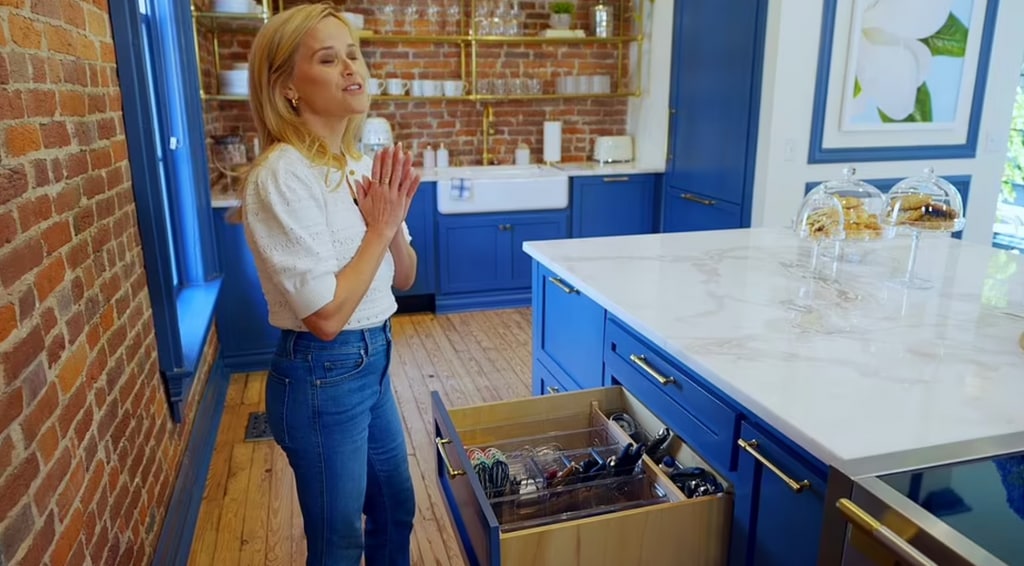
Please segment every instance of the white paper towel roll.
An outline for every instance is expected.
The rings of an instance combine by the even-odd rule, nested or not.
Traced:
[[[543,127],[543,158],[546,163],[555,163],[560,162],[561,158],[562,138],[562,125],[561,121],[545,121]]]

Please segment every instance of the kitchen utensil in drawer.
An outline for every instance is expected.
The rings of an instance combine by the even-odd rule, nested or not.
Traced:
[[[685,555],[687,565],[718,565],[726,562],[733,497],[730,492],[690,499],[644,454],[644,447],[635,443],[605,415],[621,412],[629,413],[643,430],[659,431],[666,426],[623,387],[614,386],[451,409],[447,409],[438,392],[431,393],[437,447],[436,470],[442,497],[470,563],[510,566],[579,564],[619,566],[623,556],[642,557],[645,565],[675,565]],[[502,451],[509,465],[509,488],[504,496],[488,498],[475,473],[460,473],[472,469],[467,451],[474,447],[486,454],[488,448]],[[516,477],[530,475],[528,466],[517,464],[517,455],[535,452],[558,451],[563,464],[554,487],[528,477],[517,483]],[[628,475],[614,476],[600,470],[624,454],[626,459],[639,455],[639,461]],[[673,456],[683,465],[708,465],[677,438],[673,438]],[[610,442],[592,432],[603,427]]]
[[[632,136],[626,135],[620,136],[600,136],[595,139],[593,156],[594,160],[603,163],[630,162],[633,160],[633,140]]]

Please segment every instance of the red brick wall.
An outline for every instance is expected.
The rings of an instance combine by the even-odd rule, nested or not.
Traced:
[[[628,102],[626,98],[600,99],[576,98],[572,99],[542,99],[493,102],[496,133],[490,147],[501,163],[512,163],[514,148],[521,142],[529,146],[535,163],[541,160],[543,144],[543,120],[563,121],[563,161],[580,161],[590,158],[594,136],[625,134]],[[562,74],[606,74],[612,76],[613,88],[628,91],[628,46],[623,46],[622,87],[617,83],[620,73],[619,44],[512,44],[478,46],[478,78],[528,77],[542,80],[544,94],[555,94],[555,79]],[[392,101],[376,99],[370,113],[390,120],[396,139],[415,151],[419,162],[420,152],[429,143],[436,149],[442,141],[449,147],[453,164],[479,164],[482,157],[482,121],[485,103],[469,101]],[[364,40],[361,47],[374,76],[413,79],[452,79],[461,77],[461,55],[458,45],[434,43],[387,43]],[[247,102],[206,102],[205,109],[207,132],[211,136],[229,133],[253,133]],[[334,2],[365,17],[365,28],[387,34],[380,17],[381,0],[338,1]],[[252,35],[224,35],[219,36],[221,63],[247,60]],[[534,36],[548,26],[547,0],[521,1],[520,6],[525,13],[525,35]],[[212,40],[208,34],[200,34],[201,63],[205,63],[204,90],[216,93]],[[422,16],[422,8],[432,4],[446,4],[437,0],[404,0],[396,5],[412,4],[421,8],[416,30],[420,34],[438,34]],[[573,28],[588,30],[588,13],[597,0],[577,0]],[[470,47],[465,47],[466,81],[470,79]],[[404,18],[398,14],[395,33],[404,33]],[[617,16],[621,14],[619,0],[612,0]],[[285,0],[285,7],[295,4],[294,0]],[[470,2],[462,2],[468,15]],[[221,175],[214,171],[215,185]]]
[[[172,424],[160,375],[129,168],[109,16],[105,0],[0,0],[0,495],[0,564],[149,564],[190,428]],[[202,392],[216,345],[211,344],[187,411],[189,422]]]

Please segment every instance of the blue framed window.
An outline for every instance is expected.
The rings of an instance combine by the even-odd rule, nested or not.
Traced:
[[[201,101],[189,3],[178,0],[111,0],[109,4],[123,105],[125,131],[148,286],[152,307],[160,367],[174,421],[179,422],[209,335],[221,276],[215,245]]]

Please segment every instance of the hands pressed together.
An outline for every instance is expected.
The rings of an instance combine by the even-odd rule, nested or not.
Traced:
[[[399,145],[377,151],[373,159],[372,177],[355,181],[358,205],[366,223],[368,231],[374,230],[381,231],[389,238],[393,237],[405,219],[411,203],[420,183],[421,175],[412,168],[413,158],[410,152],[406,151]]]

